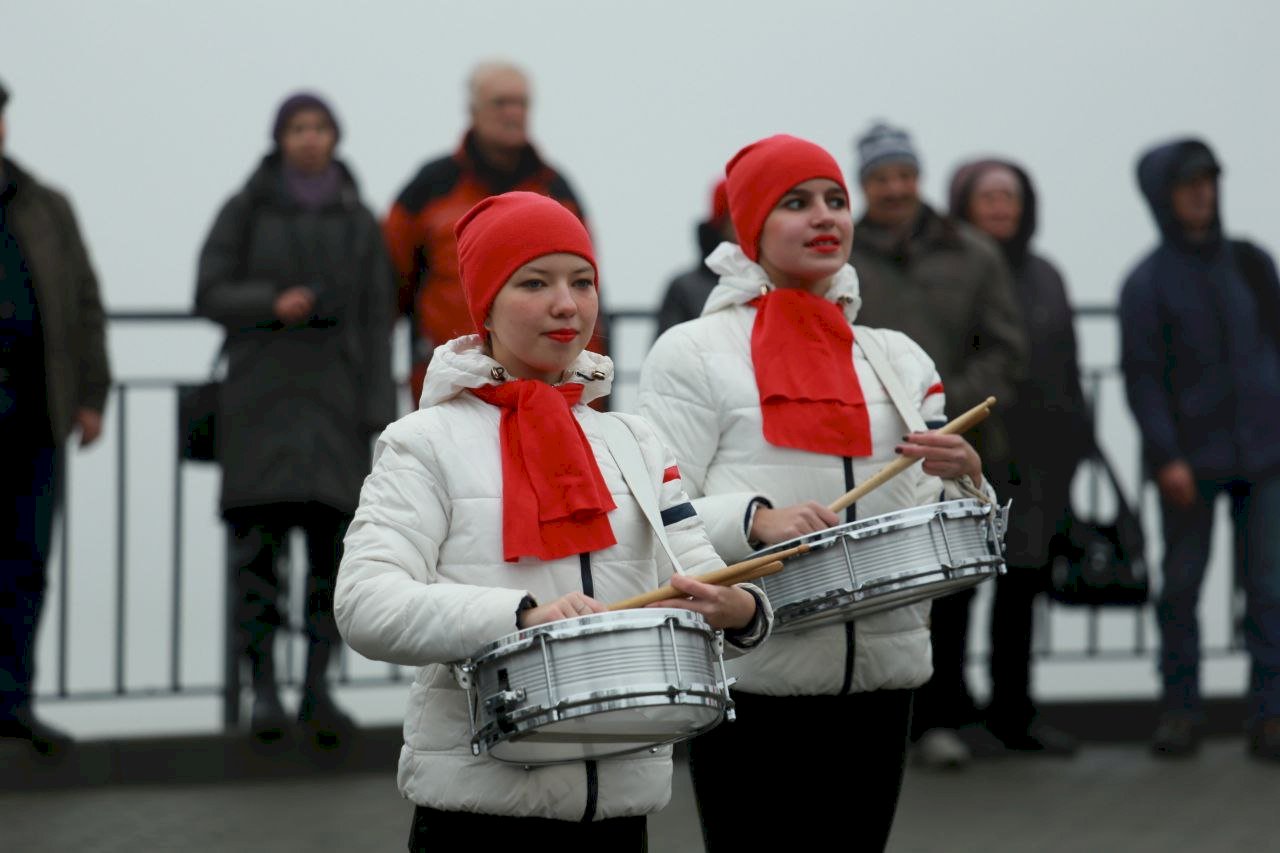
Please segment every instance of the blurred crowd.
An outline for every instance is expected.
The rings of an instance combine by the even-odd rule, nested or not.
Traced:
[[[530,81],[519,68],[497,61],[475,68],[468,79],[469,124],[458,145],[415,171],[384,216],[371,209],[341,155],[342,125],[335,106],[315,92],[289,94],[269,123],[269,150],[217,213],[199,254],[194,310],[224,329],[226,370],[219,397],[220,510],[229,532],[228,575],[240,601],[236,629],[253,690],[252,735],[266,744],[302,734],[324,746],[341,742],[356,726],[330,694],[328,671],[341,642],[333,617],[333,587],[343,541],[370,465],[370,442],[396,415],[390,329],[407,317],[413,346],[410,384],[416,401],[434,348],[472,330],[453,232],[460,217],[483,198],[518,189],[552,197],[585,222],[585,207],[567,179],[529,141]],[[1099,452],[1080,379],[1072,307],[1062,274],[1035,245],[1038,199],[1032,176],[1013,158],[980,159],[955,166],[945,207],[921,197],[922,160],[908,129],[883,121],[857,134],[850,170],[864,197],[851,252],[861,301],[857,323],[902,331],[937,365],[951,418],[992,394],[1001,406],[973,437],[996,493],[1014,505],[1006,540],[1008,572],[996,580],[990,620],[990,696],[979,704],[965,680],[972,591],[937,600],[932,611],[933,678],[916,693],[911,735],[917,760],[939,768],[1009,751],[1072,754],[1076,740],[1039,718],[1032,681],[1033,601],[1046,589],[1055,535],[1070,512],[1070,486],[1079,464]],[[1222,163],[1204,140],[1163,141],[1139,155],[1137,183],[1160,229],[1160,241],[1123,280],[1119,305],[1124,385],[1142,437],[1145,466],[1160,495],[1163,541],[1157,607],[1161,714],[1150,745],[1160,756],[1190,755],[1204,730],[1197,606],[1209,556],[1215,504],[1225,496],[1234,522],[1236,571],[1246,597],[1244,628],[1250,665],[1247,749],[1261,759],[1280,760],[1280,527],[1266,523],[1280,515],[1280,444],[1270,440],[1280,419],[1280,278],[1265,248],[1226,235],[1218,207]],[[103,308],[88,252],[67,199],[4,150],[5,89],[0,87],[0,437],[11,461],[1,468],[0,506],[17,533],[0,544],[0,736],[29,740],[41,752],[54,753],[71,739],[35,716],[32,704],[35,635],[43,605],[51,534],[67,447],[97,440],[110,384]],[[696,230],[699,257],[667,287],[657,314],[658,334],[699,316],[718,278],[702,261],[722,243],[736,240],[723,181],[711,181],[710,204]],[[280,557],[294,528],[308,543],[304,623],[309,645],[300,707],[285,710],[275,656],[284,607]],[[599,322],[590,349],[607,354],[609,329]]]

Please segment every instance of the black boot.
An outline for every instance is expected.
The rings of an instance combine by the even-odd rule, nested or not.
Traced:
[[[298,720],[316,745],[325,749],[334,749],[353,734],[358,726],[333,700],[327,685],[327,672],[333,644],[329,641],[313,639],[309,647],[305,680],[298,715]]]
[[[0,721],[0,738],[10,738],[30,742],[32,749],[40,755],[52,758],[57,757],[73,744],[74,740],[69,734],[38,719],[29,705],[23,705],[9,717]]]
[[[274,663],[273,632],[250,646],[249,654],[252,670],[254,697],[251,718],[251,733],[256,740],[265,745],[276,744],[288,738],[290,722],[279,697]]]

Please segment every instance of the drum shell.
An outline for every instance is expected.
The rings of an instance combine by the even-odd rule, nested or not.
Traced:
[[[761,556],[803,543],[811,547],[809,552],[787,560],[784,571],[760,581],[775,610],[775,631],[785,632],[858,617],[951,594],[992,578],[1004,570],[1001,542],[1001,509],[974,499],[961,499],[906,509],[852,522],[772,546],[753,555]]]
[[[717,724],[729,706],[717,635],[698,614],[676,609],[648,609],[587,616],[554,622],[505,637],[481,651],[471,662],[476,745],[495,758],[516,763],[541,764],[606,757],[650,748],[688,738]],[[623,741],[613,741],[619,728],[632,730]],[[576,737],[584,738],[580,747],[568,741]]]

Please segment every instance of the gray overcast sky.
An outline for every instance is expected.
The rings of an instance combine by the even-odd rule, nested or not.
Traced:
[[[342,153],[362,179],[366,199],[380,215],[421,162],[455,147],[465,126],[464,78],[475,61],[504,56],[526,66],[535,84],[534,135],[542,152],[565,171],[584,200],[597,238],[605,298],[615,307],[654,306],[668,277],[696,259],[691,226],[706,210],[710,185],[737,147],[769,133],[788,132],[823,143],[849,170],[854,136],[881,117],[910,128],[923,155],[926,193],[939,203],[952,168],[963,158],[997,152],[1024,162],[1042,196],[1039,247],[1062,266],[1077,302],[1114,302],[1121,277],[1156,236],[1132,177],[1139,150],[1175,134],[1203,134],[1225,162],[1224,207],[1227,229],[1280,250],[1275,141],[1280,135],[1274,88],[1280,77],[1280,4],[1259,0],[1156,0],[845,2],[730,0],[619,2],[236,0],[215,3],[156,0],[6,2],[0,74],[14,95],[7,112],[9,152],[73,197],[111,308],[188,308],[191,302],[195,256],[217,208],[243,181],[266,149],[275,106],[293,89],[311,87],[330,96],[344,125]],[[167,676],[172,402],[164,393],[130,395],[128,677],[132,684],[163,684]],[[114,401],[106,440],[72,465],[73,560],[71,684],[107,688],[112,668],[116,410]],[[185,679],[204,684],[218,678],[221,536],[214,518],[216,474],[208,467],[188,466],[184,656]],[[131,326],[112,329],[112,356],[121,375],[176,371],[189,377],[206,367],[214,332],[160,334]],[[57,711],[77,731],[120,730],[159,724],[160,705],[118,703],[110,710],[71,703]],[[1124,471],[1132,471],[1135,447],[1127,414],[1113,382],[1104,393],[1104,438]],[[1149,663],[1086,678],[1084,689],[1130,695],[1154,688]],[[1083,359],[1096,365],[1114,358],[1114,330],[1095,322],[1082,328]],[[1206,597],[1207,634],[1229,632],[1225,586]],[[51,686],[57,608],[49,607],[42,636],[43,688]],[[1055,613],[1055,638],[1084,636],[1080,614]],[[1126,646],[1133,630],[1122,617],[1104,625],[1104,636]],[[1233,663],[1208,684],[1238,688],[1240,667]],[[394,720],[402,694],[395,690],[372,715]],[[1050,690],[1079,691],[1073,678],[1044,681]],[[176,725],[216,725],[216,707],[197,723],[178,715]]]
[[[345,125],[342,152],[361,175],[367,199],[380,214],[422,161],[454,147],[465,125],[463,82],[470,65],[487,56],[507,56],[528,67],[535,84],[534,132],[543,154],[564,169],[585,200],[600,247],[606,298],[616,307],[652,305],[670,273],[693,261],[692,223],[706,208],[709,183],[738,146],[769,133],[786,131],[822,142],[848,170],[852,137],[880,116],[909,127],[923,153],[927,191],[936,202],[959,159],[992,151],[1025,161],[1040,187],[1044,207],[1040,246],[1063,266],[1073,293],[1081,301],[1113,301],[1119,278],[1155,234],[1131,177],[1139,149],[1172,134],[1197,132],[1216,146],[1227,167],[1224,193],[1227,227],[1280,246],[1274,142],[1280,135],[1280,115],[1273,105],[1280,64],[1273,42],[1280,25],[1280,5],[1259,0],[1082,0],[1078,2],[833,2],[754,0],[643,3],[494,0],[466,2],[296,0],[196,2],[46,0],[7,4],[1,75],[15,95],[10,108],[10,150],[48,179],[72,191],[112,307],[188,306],[195,254],[218,204],[241,183],[264,150],[273,110],[286,92],[307,85],[330,95]]]

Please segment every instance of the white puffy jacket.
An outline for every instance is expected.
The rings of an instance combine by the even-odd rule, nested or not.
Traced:
[[[419,409],[389,426],[377,443],[374,462],[347,536],[335,592],[335,616],[344,639],[357,651],[370,658],[419,667],[410,690],[398,776],[401,793],[415,803],[445,810],[577,820],[645,814],[662,808],[670,798],[670,749],[618,759],[525,769],[471,753],[466,694],[457,686],[446,663],[465,659],[490,642],[516,631],[516,608],[526,593],[543,603],[588,586],[592,596],[607,603],[653,589],[670,578],[670,564],[604,443],[600,413],[585,405],[609,392],[613,371],[611,360],[586,351],[570,369],[585,386],[581,403],[572,409],[591,445],[617,507],[608,517],[618,544],[602,551],[545,562],[530,558],[507,564],[502,553],[502,482],[498,409],[463,390],[496,383],[491,372],[498,364],[483,354],[473,335],[438,347],[430,364]],[[645,422],[628,418],[657,491],[669,540],[686,573],[695,574],[723,566],[678,480],[663,476],[676,462]],[[742,643],[751,645],[766,636],[772,618],[766,605],[762,629]]]
[[[908,430],[856,341],[874,334],[926,424],[934,428],[945,423],[943,386],[931,360],[920,347],[900,332],[854,326],[853,362],[868,407],[874,454],[864,458],[844,458],[771,445],[763,439],[761,411],[749,344],[757,309],[746,304],[771,287],[764,269],[747,258],[736,245],[724,243],[706,261],[721,277],[699,318],[673,327],[658,339],[642,367],[640,382],[640,413],[676,453],[686,489],[706,523],[717,551],[732,562],[751,552],[746,533],[754,498],[762,498],[779,508],[813,499],[826,505],[897,457],[892,448]],[[729,665],[740,690],[769,695],[816,695],[918,687],[932,674],[927,602],[837,624],[775,635],[763,649]],[[937,501],[968,496],[960,486],[924,474],[918,464],[874,491],[846,511],[845,522]],[[825,297],[840,304],[852,324],[861,303],[854,268],[845,265]]]

